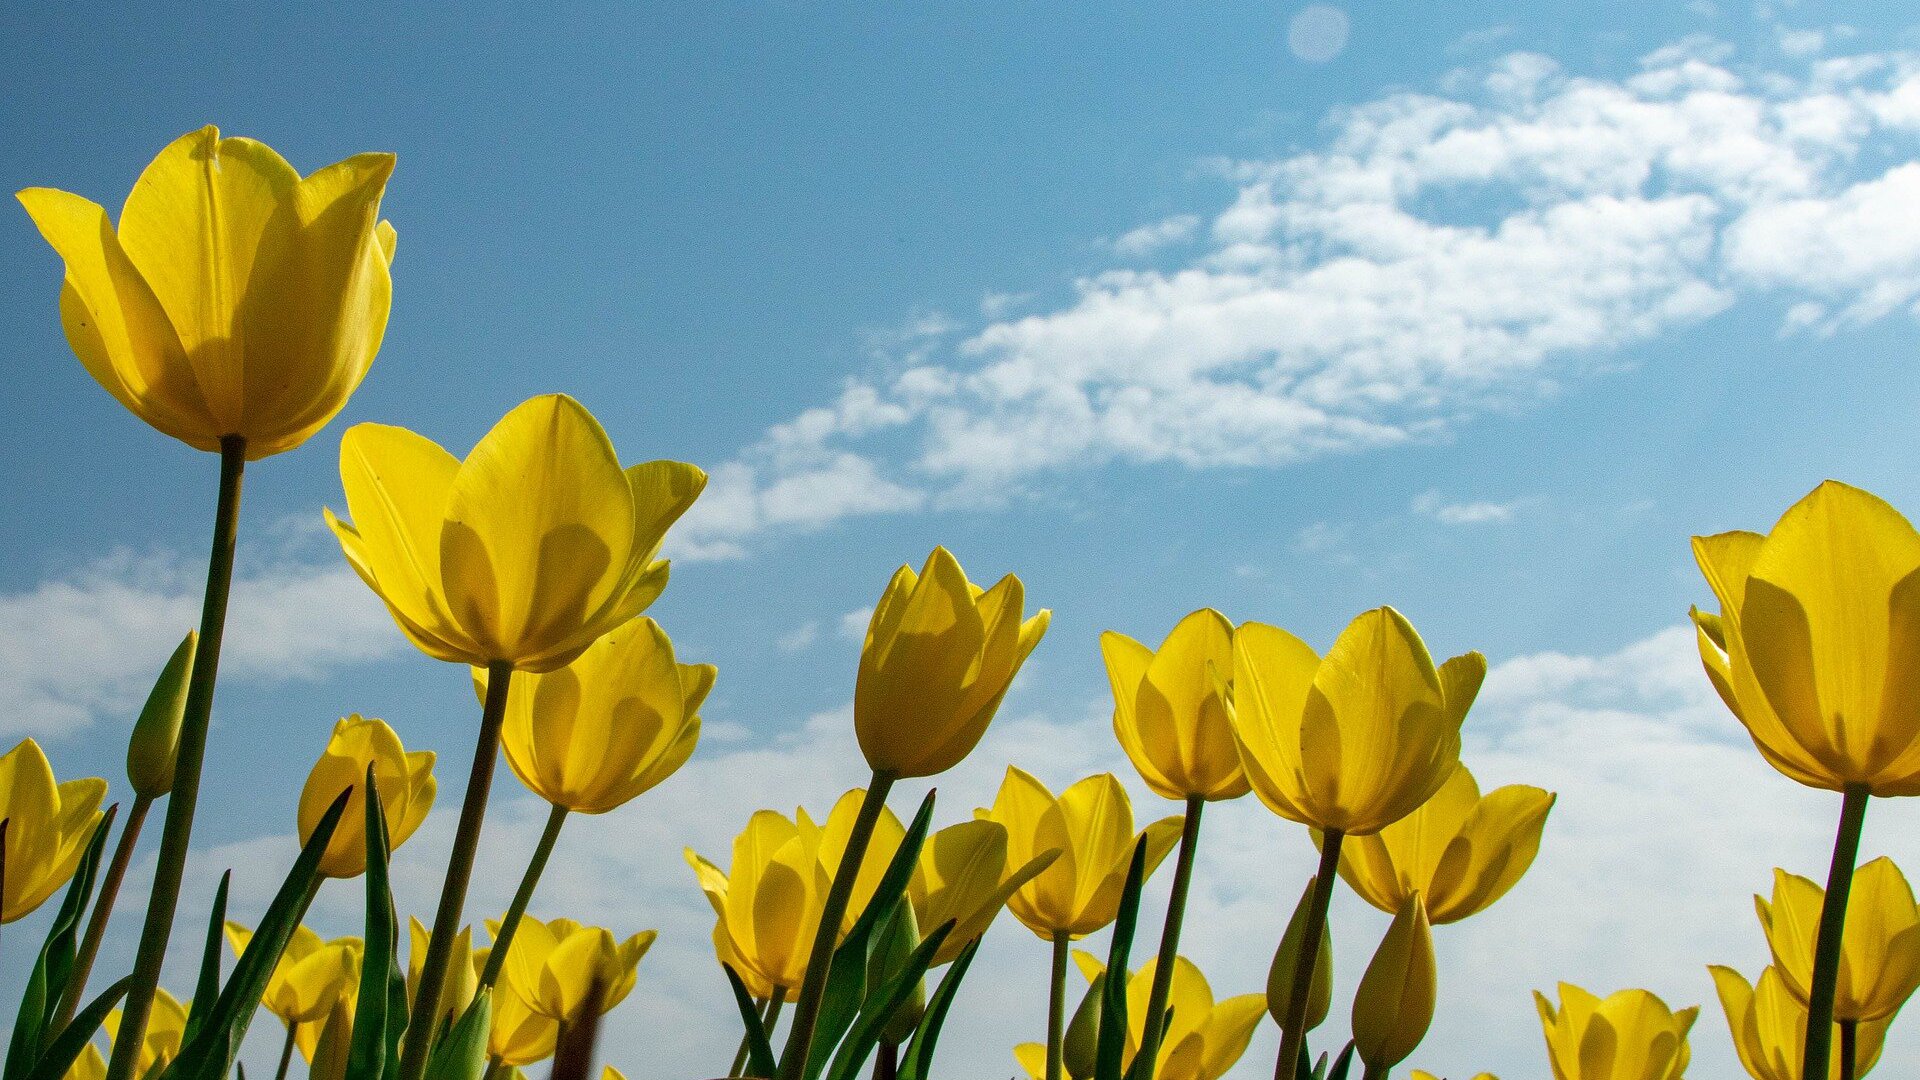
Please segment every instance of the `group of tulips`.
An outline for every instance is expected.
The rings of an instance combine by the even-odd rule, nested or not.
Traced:
[[[105,779],[59,781],[31,738],[0,759],[0,921],[15,922],[65,891],[19,1000],[3,1080],[221,1080],[261,1005],[285,1027],[279,1077],[299,1054],[311,1076],[360,1080],[494,1080],[551,1057],[561,1080],[588,1077],[603,1016],[631,992],[653,937],[527,914],[568,816],[614,812],[673,774],[695,751],[713,666],[681,663],[665,630],[642,614],[669,583],[661,542],[705,486],[700,468],[671,460],[622,466],[602,426],[571,397],[541,396],[511,409],[463,460],[406,428],[361,423],[339,441],[345,516],[324,512],[347,560],[423,654],[470,667],[481,718],[437,911],[401,926],[388,889],[388,860],[435,804],[435,760],[376,718],[339,719],[312,769],[294,813],[303,849],[255,927],[228,921],[222,880],[190,995],[161,989],[203,770],[246,462],[299,447],[327,425],[370,369],[388,318],[396,231],[378,215],[393,157],[363,154],[302,177],[266,145],[205,129],[175,140],[142,173],[117,220],[81,196],[36,187],[18,197],[67,268],[59,310],[70,346],[97,382],[152,427],[220,459],[203,621],[174,651],[131,731],[127,775],[131,801],[115,842]],[[1137,827],[1125,788],[1113,774],[1086,777],[1058,792],[1011,766],[992,805],[935,829],[931,793],[906,824],[886,804],[896,782],[948,771],[973,750],[1048,623],[1012,574],[983,590],[943,548],[916,570],[903,565],[880,593],[859,660],[852,722],[873,778],[822,813],[752,813],[723,863],[689,850],[690,878],[714,908],[713,946],[745,1032],[727,1074],[793,1080],[928,1079],[940,1030],[982,939],[1003,907],[1047,946],[1048,1011],[1010,1060],[1039,1080],[1217,1080],[1235,1064],[1269,1015],[1281,1030],[1275,1080],[1386,1079],[1417,1051],[1439,998],[1432,928],[1479,914],[1516,885],[1534,859],[1555,796],[1518,784],[1483,793],[1460,758],[1461,732],[1487,669],[1478,652],[1435,663],[1413,626],[1390,606],[1359,614],[1323,654],[1282,628],[1196,610],[1151,647],[1115,631],[1101,638],[1119,743],[1148,788],[1180,811]],[[1729,967],[1711,971],[1742,1064],[1756,1080],[1863,1077],[1920,974],[1920,909],[1899,870],[1884,858],[1855,867],[1869,798],[1920,794],[1920,532],[1874,495],[1829,481],[1791,508],[1771,532],[1697,537],[1694,551],[1720,611],[1693,613],[1705,673],[1770,764],[1794,781],[1842,794],[1841,822],[1826,886],[1780,869],[1757,911],[1773,962],[1752,981]],[[1258,992],[1220,998],[1179,945],[1206,805],[1251,793],[1278,816],[1305,826],[1319,854]],[[1566,983],[1536,1002],[1556,1080],[1678,1080],[1697,1008],[1672,1009],[1644,989],[1599,996]],[[474,927],[465,904],[497,758],[552,810],[508,910]],[[1359,980],[1345,1043],[1309,1046],[1332,1007],[1330,900],[1340,881],[1393,920]],[[91,969],[150,808],[166,804],[133,971],[88,996]],[[325,878],[364,879],[365,934],[326,941],[300,922]],[[1143,883],[1174,855],[1157,945],[1135,965]],[[1110,928],[1104,956],[1072,945]]]

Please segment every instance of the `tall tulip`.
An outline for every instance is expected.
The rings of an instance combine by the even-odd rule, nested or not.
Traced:
[[[1776,967],[1769,966],[1754,985],[1732,968],[1715,965],[1710,968],[1739,1060],[1753,1080],[1799,1080],[1807,1016],[1805,1004],[1794,995]],[[1836,1056],[1829,1070],[1829,1080],[1864,1077],[1878,1060],[1890,1020],[1861,1023],[1852,1037],[1838,1031],[1841,1046],[1858,1037],[1852,1054]]]
[[[423,972],[423,998],[437,1001],[471,873],[514,671],[548,672],[568,664],[601,637],[639,615],[665,589],[669,566],[656,558],[667,529],[690,507],[705,485],[705,473],[690,464],[660,460],[623,469],[603,428],[580,404],[562,394],[524,401],[494,426],[462,463],[428,439],[401,428],[370,424],[351,427],[341,442],[341,472],[352,525],[326,512],[351,566],[382,599],[407,638],[431,657],[486,669],[488,690],[454,845],[434,922],[433,948]],[[399,1080],[422,1080],[429,1050],[425,1039],[406,1043]]]
[[[0,820],[6,823],[0,902],[0,923],[16,921],[32,912],[72,877],[103,816],[99,806],[108,788],[105,779],[89,778],[58,782],[47,759],[35,740],[27,737],[0,758]]]
[[[1733,532],[1693,538],[1695,558],[1720,604],[1719,616],[1694,613],[1701,656],[1711,682],[1772,766],[1800,783],[1841,792],[1843,799],[1809,990],[1809,1026],[1803,1070],[1807,1076],[1825,1075],[1830,1053],[1829,1022],[1851,875],[1869,797],[1920,794],[1920,681],[1914,636],[1920,632],[1920,533],[1892,506],[1863,490],[1828,480],[1789,509],[1767,535]]]
[[[125,1007],[129,1031],[145,1030],[175,912],[194,817],[231,578],[244,464],[300,445],[338,413],[366,373],[380,345],[390,306],[394,229],[379,218],[379,204],[395,161],[390,154],[361,154],[303,177],[264,143],[223,137],[211,125],[173,141],[145,168],[125,202],[116,228],[103,207],[77,195],[46,188],[28,188],[17,197],[66,266],[59,307],[68,342],[88,372],[125,407],[158,430],[200,450],[220,453],[219,491],[196,656],[175,759],[175,774],[147,914]],[[137,1039],[127,1039],[111,1060],[112,1080],[132,1080]]]
[[[288,1028],[278,1074],[284,1075],[293,1050],[298,1047],[304,1060],[312,1062],[324,1022],[338,1000],[356,1000],[364,947],[360,937],[347,937],[325,940],[304,925],[296,927],[272,972],[260,1002]],[[251,942],[254,932],[240,923],[228,921],[224,932],[237,957],[243,955]]]
[[[348,804],[319,864],[324,876],[350,878],[366,872],[365,777],[371,766],[387,825],[389,846],[396,850],[414,833],[430,811],[438,787],[432,771],[436,756],[430,751],[407,752],[397,734],[382,720],[364,718],[356,714],[340,719],[302,789],[298,810],[298,833],[303,845],[341,792],[351,789]]]
[[[1682,1080],[1691,1057],[1687,1036],[1698,1014],[1697,1006],[1672,1011],[1658,996],[1641,989],[1621,990],[1603,1000],[1575,985],[1559,984],[1560,1008],[1536,991],[1535,996],[1555,1080]]]
[[[1413,812],[1439,790],[1458,765],[1461,725],[1487,671],[1482,655],[1469,652],[1436,667],[1422,639],[1406,619],[1389,606],[1360,614],[1344,629],[1324,658],[1284,629],[1259,623],[1245,623],[1234,632],[1232,727],[1252,789],[1271,811],[1321,831],[1321,858],[1304,938],[1305,953],[1295,972],[1277,1069],[1277,1080],[1292,1080],[1298,1063],[1313,957],[1327,913],[1345,836],[1374,834]]]

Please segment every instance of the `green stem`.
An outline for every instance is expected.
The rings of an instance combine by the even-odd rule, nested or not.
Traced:
[[[897,1080],[898,1071],[899,1045],[882,1040],[876,1049],[875,1063],[872,1075],[873,1080]]]
[[[1364,1064],[1362,1080],[1389,1080],[1390,1069],[1382,1067],[1377,1067],[1371,1064]]]
[[[1808,1003],[1808,1020],[1802,1076],[1823,1078],[1829,1075],[1834,1001],[1846,912],[1866,809],[1871,794],[1864,785],[1854,784],[1844,789],[1842,811],[1835,841],[1818,932]]]
[[[727,1076],[732,1078],[741,1076],[749,1055],[750,1045],[750,1033],[743,1034]],[[768,1013],[774,1001],[780,994],[779,988],[775,988],[772,997],[759,1000],[757,1010],[763,1032],[766,1030]]]
[[[497,660],[488,666],[487,691],[471,769],[427,952],[413,1004],[412,1017],[438,1017],[445,977],[459,929],[490,790],[513,670],[512,664]],[[429,1031],[421,1030],[417,1037],[405,1039],[400,1075],[401,1080],[422,1080],[433,1040]]]
[[[147,815],[154,799],[151,795],[137,795],[131,807],[99,893],[52,1030],[63,1030],[77,1011],[121,886]]]
[[[557,841],[562,826],[569,812],[566,808],[555,803],[516,893],[495,937],[479,986],[483,990],[494,985],[501,971],[514,936]]]
[[[292,1057],[296,1044],[297,1024],[289,1024],[275,1075],[275,1080],[286,1080]]]
[[[797,1003],[794,1020],[780,1061],[779,1080],[801,1080],[811,1051],[811,1045],[834,952],[838,942],[839,930],[875,827],[884,808],[886,797],[896,778],[888,772],[876,771],[866,791],[824,904]]]
[[[1338,867],[1340,849],[1344,835],[1340,830],[1324,830],[1319,865],[1292,979],[1285,1019],[1282,1025],[1282,1040],[1275,1071],[1275,1080],[1295,1080],[1305,1039],[1306,1016],[1317,955],[1326,923]]]
[[[1839,1080],[1854,1080],[1857,1066],[1857,1037],[1858,1020],[1843,1020],[1839,1022],[1840,1032],[1840,1061]]]
[[[1057,931],[1053,936],[1049,984],[1049,1002],[1045,1080],[1062,1080],[1064,1075],[1065,989],[1071,937],[1066,931]]]
[[[1187,799],[1181,839],[1163,932],[1155,964],[1155,971],[1146,1013],[1140,1052],[1149,1061],[1156,1061],[1162,1038],[1166,1008],[1177,960],[1181,928],[1189,892],[1204,801],[1199,795],[1189,795]]]
[[[245,458],[245,439],[234,434],[221,438],[219,489],[197,650],[190,677],[177,746],[174,776],[143,929],[106,1080],[132,1080],[160,978],[188,856],[232,578]]]
[[[497,1057],[490,1057],[482,1080],[503,1080],[510,1075],[510,1067],[506,1065],[502,1059]]]

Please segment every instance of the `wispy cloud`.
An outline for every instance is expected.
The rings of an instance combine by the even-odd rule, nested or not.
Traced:
[[[1195,214],[1180,214],[1128,231],[1117,238],[1113,243],[1114,250],[1121,255],[1136,257],[1146,255],[1167,246],[1185,242],[1193,237],[1200,224],[1200,217]]]
[[[1416,514],[1449,525],[1463,525],[1510,521],[1514,516],[1518,504],[1483,501],[1450,501],[1437,491],[1428,491],[1416,497],[1411,504],[1411,510]]]

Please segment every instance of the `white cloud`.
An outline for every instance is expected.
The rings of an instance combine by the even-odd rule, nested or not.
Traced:
[[[803,651],[810,647],[818,640],[820,627],[818,621],[809,621],[780,637],[776,642],[776,646],[781,652],[792,653]]]
[[[1410,505],[1414,513],[1448,525],[1460,525],[1510,521],[1515,514],[1516,504],[1483,501],[1449,502],[1437,491],[1428,491],[1416,497]]]
[[[875,609],[870,606],[848,611],[839,618],[837,631],[840,637],[847,640],[863,641]]]
[[[1137,257],[1146,255],[1165,247],[1182,243],[1192,238],[1200,223],[1200,218],[1194,214],[1178,214],[1148,225],[1141,226],[1123,234],[1113,242],[1113,249],[1121,255]]]

